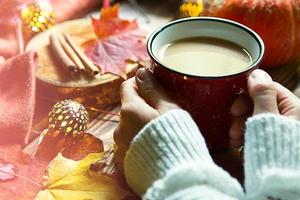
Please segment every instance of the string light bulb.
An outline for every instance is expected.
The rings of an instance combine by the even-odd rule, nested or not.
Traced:
[[[23,25],[25,32],[31,35],[44,31],[48,29],[54,25],[56,21],[55,13],[50,9],[50,5],[47,6],[38,4],[39,3],[32,3],[34,4],[30,4],[21,11],[21,17]]]

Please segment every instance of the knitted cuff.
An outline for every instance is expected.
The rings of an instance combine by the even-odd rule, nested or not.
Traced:
[[[170,191],[166,191],[165,190],[166,194],[159,195],[165,197],[167,198],[158,198],[148,190],[144,197],[143,196],[143,200],[160,200],[164,199],[173,200],[240,200],[237,198],[229,196],[210,186],[206,185],[196,185],[191,187],[185,188],[176,188],[179,190],[175,191],[171,191],[174,193],[170,193]],[[150,188],[151,192],[153,192],[152,187]],[[177,182],[179,182],[178,179]]]
[[[270,114],[263,114],[250,118],[247,122],[246,126],[245,145],[245,177],[246,175],[245,184],[247,193],[252,194],[254,200],[261,196],[273,194],[276,189],[281,194],[285,187],[289,190],[300,189],[299,180],[300,176],[299,172],[300,168],[300,123],[297,121],[280,115]]]
[[[196,161],[211,163],[213,162],[210,156],[203,137],[202,137],[197,126],[187,112],[179,109],[174,109],[147,124],[134,139],[126,155],[124,162],[124,171],[128,184],[134,189],[137,194],[142,195],[152,184],[156,180],[162,177],[171,169],[183,165],[187,165]]]
[[[178,167],[169,171],[165,177],[155,182],[147,191],[143,199],[146,200],[177,199],[208,199],[223,200],[244,199],[244,195],[243,190],[241,186],[237,180],[233,178],[225,171],[219,167],[210,163],[195,162],[189,166],[186,165]]]

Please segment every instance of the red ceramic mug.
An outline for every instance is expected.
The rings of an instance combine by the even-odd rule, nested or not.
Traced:
[[[234,100],[242,90],[247,90],[247,78],[252,71],[257,68],[264,54],[264,44],[261,38],[252,30],[238,23],[224,19],[208,17],[198,17],[196,18],[188,18],[174,21],[155,31],[150,37],[147,44],[148,52],[151,58],[151,66],[157,79],[163,86],[169,94],[182,108],[187,110],[193,117],[211,150],[229,148],[229,131],[231,124],[231,119],[230,108]],[[159,50],[164,46],[177,40],[192,37],[208,37],[226,40],[237,44],[247,50],[251,56],[253,61],[251,65],[240,72],[228,75],[211,77],[207,76],[199,76],[191,75],[176,71],[169,66],[163,65],[159,59]]]

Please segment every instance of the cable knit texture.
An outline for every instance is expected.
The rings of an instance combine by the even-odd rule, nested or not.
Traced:
[[[249,119],[246,125],[245,146],[245,185],[248,199],[265,199],[270,196],[276,199],[280,198],[281,200],[288,199],[300,199],[300,123],[292,119],[283,116],[271,114],[261,114]]]
[[[207,149],[205,142],[196,125],[188,113],[182,110],[175,109],[147,124],[144,128],[134,139],[129,150],[126,155],[124,169],[125,175],[128,183],[138,194],[143,195],[153,182],[164,177],[164,179],[157,183],[147,195],[146,199],[165,199],[167,195],[173,193],[177,189],[190,186],[197,184],[205,184],[216,189],[224,190],[222,192],[230,191],[229,193],[236,193],[241,197],[242,189],[236,180],[232,179],[229,174],[215,165],[212,160]],[[172,187],[168,187],[168,184],[173,182]],[[232,191],[228,188],[234,188]],[[222,177],[219,179],[216,177]],[[226,191],[225,187],[228,187]]]
[[[124,165],[124,171],[128,183],[139,195],[143,195],[143,199],[150,200],[178,200],[182,199],[189,200],[193,199],[214,200],[245,200],[266,200],[270,199],[291,200],[300,200],[300,122],[279,115],[271,114],[262,114],[251,118],[247,121],[245,137],[245,179],[246,195],[244,195],[243,190],[239,183],[234,179],[225,171],[216,165],[212,160],[208,152],[205,142],[196,125],[188,113],[182,110],[177,109],[171,111],[147,124],[134,139],[129,150],[126,155]]]

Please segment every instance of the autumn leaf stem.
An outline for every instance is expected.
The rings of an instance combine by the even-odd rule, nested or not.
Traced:
[[[31,183],[40,187],[42,187],[42,184],[39,183],[24,176],[13,173],[8,172],[0,169],[0,172],[4,173],[17,177],[25,180]]]

